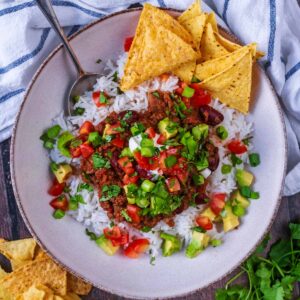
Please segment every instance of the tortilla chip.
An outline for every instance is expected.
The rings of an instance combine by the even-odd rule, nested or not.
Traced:
[[[252,44],[245,46],[233,52],[217,58],[210,60],[207,61],[196,66],[195,75],[198,79],[202,81],[221,72],[234,65],[234,63],[240,60],[247,52],[251,51],[256,48],[255,44]]]
[[[219,57],[228,54],[229,52],[216,40],[212,26],[210,23],[207,23],[204,28],[204,31],[202,37],[200,47],[201,55],[201,61],[205,61]]]
[[[34,260],[43,259],[47,258],[50,259],[51,259],[43,250],[38,244],[36,247],[34,258]]]
[[[79,295],[87,295],[91,291],[92,287],[89,283],[87,283],[81,279],[80,279],[69,273],[68,273],[67,277],[67,281],[68,291],[75,293]]]
[[[147,80],[175,69],[185,63],[196,59],[197,55],[196,51],[193,50],[192,46],[173,33],[162,26],[156,27],[149,24],[145,31],[144,36],[135,36],[136,43],[132,45],[129,54],[129,56],[124,69],[124,76],[122,77],[120,86],[123,91],[130,89]]]
[[[25,239],[14,241],[6,241],[2,240],[0,243],[0,253],[1,253],[11,261],[12,269],[14,270],[19,267],[33,260],[36,244],[35,240],[31,238],[27,238],[29,239]]]
[[[204,14],[200,14],[202,15],[196,16],[180,24],[191,34],[194,40],[197,47],[198,49],[200,46],[200,44],[204,28],[206,21],[206,15]]]
[[[40,284],[39,284],[31,286],[26,292],[22,293],[24,294],[20,297],[20,300],[52,300],[54,299],[54,295],[52,290],[45,286]]]
[[[178,20],[181,24],[184,23],[197,16],[200,16],[202,13],[201,4],[200,0],[195,0],[195,2],[185,11],[178,17]]]
[[[196,60],[189,62],[176,69],[172,71],[173,74],[177,76],[183,81],[187,83],[190,83],[194,74],[196,66]]]
[[[252,65],[253,61],[252,57],[252,53],[249,51],[237,62],[232,66],[228,68],[222,72],[215,75],[199,83],[200,87],[208,91],[214,98],[218,98],[220,101],[228,106],[238,110],[243,113],[247,113],[249,110],[249,105],[251,92],[252,74]]]
[[[0,280],[5,277],[8,273],[3,270],[1,266],[0,267]]]
[[[214,32],[216,40],[228,51],[231,52],[235,51],[241,48],[242,46],[227,39],[217,32]],[[253,56],[257,59],[258,59],[262,58],[265,54],[265,53],[261,51],[257,51],[255,47],[255,50],[253,47],[254,53],[253,51]]]
[[[2,295],[2,297],[7,300],[14,299],[25,292],[33,285],[38,284],[42,284],[47,286],[53,290],[57,294],[62,295],[66,295],[67,291],[67,275],[66,271],[62,269],[56,264],[52,261],[48,259],[40,259],[27,264],[19,268],[15,271],[9,274],[0,280],[0,299]]]
[[[81,300],[81,299],[77,294],[73,293],[68,293],[68,294],[62,297],[58,296],[56,296],[55,295],[54,300]]]
[[[195,47],[194,43],[193,38],[190,34],[179,22],[166,12],[152,5],[145,2],[136,31],[136,34],[140,35],[141,32],[142,34],[151,23],[153,27],[157,27],[162,26],[173,33],[179,37],[187,43],[192,45]]]
[[[218,26],[215,16],[216,15],[212,12],[213,13],[206,14],[206,23],[212,24],[211,25],[214,32],[218,33]]]

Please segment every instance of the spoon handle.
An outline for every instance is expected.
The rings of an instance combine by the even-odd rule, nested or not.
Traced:
[[[60,38],[65,48],[68,52],[80,76],[84,74],[85,74],[85,72],[82,68],[80,63],[69,42],[61,26],[60,25],[51,3],[51,0],[36,0],[36,2],[40,9],[47,19]]]

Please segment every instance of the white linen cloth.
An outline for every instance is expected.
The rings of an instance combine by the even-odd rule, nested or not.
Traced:
[[[296,0],[204,0],[225,22],[229,29],[245,43],[256,41],[260,49],[267,54],[261,61],[276,90],[285,114],[286,124],[288,135],[288,172],[285,185],[284,194],[291,195],[300,191],[300,153],[299,148],[300,132],[300,9]],[[0,141],[7,139],[11,134],[13,124],[24,95],[25,90],[34,73],[48,54],[59,42],[53,31],[33,0],[0,0]],[[147,1],[129,0],[52,0],[55,10],[62,25],[69,36],[83,26],[109,13],[137,5]],[[157,6],[184,9],[194,0],[152,0],[148,2]],[[209,9],[204,3],[204,8]]]

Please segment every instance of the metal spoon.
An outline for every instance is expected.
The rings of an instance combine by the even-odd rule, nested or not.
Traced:
[[[60,25],[50,0],[35,0],[40,9],[47,19],[60,38],[65,48],[69,54],[75,66],[78,73],[78,77],[70,89],[68,94],[67,111],[68,115],[72,115],[73,109],[74,100],[74,96],[82,95],[86,90],[91,90],[96,81],[96,80],[101,74],[85,72],[82,67],[68,40],[61,26]]]

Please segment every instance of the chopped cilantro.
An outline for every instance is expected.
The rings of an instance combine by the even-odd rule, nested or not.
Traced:
[[[101,196],[100,201],[107,201],[114,197],[118,196],[121,191],[121,188],[117,185],[104,185],[102,188],[102,198]]]
[[[111,166],[109,160],[105,158],[98,153],[94,153],[92,156],[92,159],[94,168],[98,169],[100,168],[104,168],[109,169]]]

